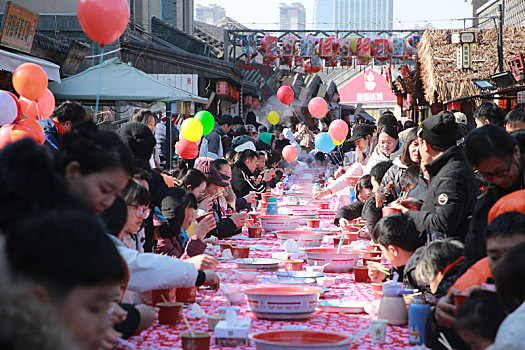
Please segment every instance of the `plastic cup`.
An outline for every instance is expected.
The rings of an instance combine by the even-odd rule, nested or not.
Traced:
[[[208,318],[208,330],[213,332],[216,326],[221,320],[225,320],[225,315],[215,314],[213,315],[209,315]]]
[[[182,319],[182,315],[183,303],[179,302],[162,302],[155,305],[159,308],[158,320],[160,324],[164,324],[168,325],[179,324]]]
[[[196,300],[197,287],[191,287],[187,288],[177,288],[176,291],[176,301],[184,303],[194,303]]]
[[[387,325],[388,321],[386,320],[378,319],[380,320],[370,320],[370,339],[372,343],[381,344],[385,344],[386,342],[386,337]]]
[[[375,292],[382,292],[382,289],[383,283],[371,283],[372,287],[372,290]]]
[[[250,238],[261,238],[262,234],[262,228],[260,227],[248,227],[248,234]]]
[[[236,246],[236,243],[222,242],[219,243],[219,244],[221,252],[225,250],[226,249],[231,249]]]
[[[355,266],[353,269],[354,272],[355,282],[369,282],[368,269],[368,267],[366,266]]]
[[[193,336],[188,332],[181,334],[182,344],[182,350],[208,350],[210,347],[210,343],[211,333],[205,332],[193,332]]]
[[[468,296],[466,294],[460,293],[455,293],[454,296],[454,300],[456,308],[456,310],[457,312],[463,303],[464,303]]]
[[[250,247],[240,246],[236,246],[231,248],[232,256],[236,259],[249,258]]]
[[[286,271],[302,271],[303,264],[303,260],[287,260],[285,261],[284,262],[284,267]]]
[[[308,219],[307,222],[307,227],[312,228],[319,228],[320,226],[320,220],[318,219]]]
[[[158,289],[154,290],[151,290],[151,293],[152,305],[156,305],[157,303],[166,302],[170,302],[173,300],[172,295],[172,290],[170,289]]]
[[[329,203],[319,203],[319,209],[324,210],[328,210],[329,208]]]

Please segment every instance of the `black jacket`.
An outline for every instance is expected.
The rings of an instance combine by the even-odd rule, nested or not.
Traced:
[[[338,226],[339,226],[339,219],[343,218],[347,220],[353,220],[357,218],[361,217],[364,205],[365,204],[359,201],[354,201],[354,202],[346,206],[341,207],[336,214],[335,218],[334,219],[334,224]]]
[[[235,235],[241,233],[242,229],[238,229],[232,219],[228,218],[223,219],[220,207],[216,201],[212,207],[212,211],[217,223],[217,227],[211,231],[206,235],[206,239],[212,236],[215,236],[219,238],[223,238]]]
[[[507,189],[500,188],[492,185],[487,187],[486,191],[479,196],[473,211],[469,227],[469,231],[466,233],[464,248],[465,262],[469,267],[479,260],[487,256],[486,245],[486,233],[488,214],[493,205],[502,197],[510,193],[523,188],[523,172],[521,172],[515,184],[511,187]]]
[[[406,214],[414,221],[419,232],[429,229],[441,232],[448,236],[458,238],[463,242],[467,233],[469,222],[469,216],[472,214],[478,191],[477,182],[473,171],[467,162],[462,151],[459,147],[453,146],[445,151],[441,156],[426,166],[430,178],[429,185],[424,203],[420,211],[410,211]]]
[[[246,166],[244,163],[237,161],[232,167],[232,173],[231,184],[235,194],[238,199],[247,195],[252,191],[259,193],[263,193],[266,189],[266,185],[264,181],[256,185],[254,180],[251,178],[255,176]]]

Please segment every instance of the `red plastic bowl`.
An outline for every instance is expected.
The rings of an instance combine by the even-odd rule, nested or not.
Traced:
[[[384,217],[397,213],[401,213],[401,210],[397,208],[387,207],[386,207],[382,209],[382,213],[383,217]]]
[[[277,331],[268,331],[252,334],[248,337],[256,343],[256,349],[280,350],[285,349],[309,349],[314,348],[316,349],[323,348],[335,350],[345,350],[350,348],[350,342],[342,345],[336,345],[342,342],[348,337],[337,333],[309,330],[279,330]]]

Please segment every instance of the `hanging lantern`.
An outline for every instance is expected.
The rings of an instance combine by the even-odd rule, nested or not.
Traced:
[[[302,58],[309,58],[313,57],[316,53],[316,39],[318,38],[310,37],[309,35],[309,37],[301,39],[301,40],[299,44],[299,56]]]
[[[357,56],[361,62],[369,62],[369,60],[371,56],[371,39],[369,38],[357,38]]]
[[[269,72],[269,66],[278,56],[277,37],[271,36],[267,33],[261,41],[260,49],[263,54],[263,61],[266,65],[266,72]]]
[[[406,40],[403,38],[393,38],[392,41],[392,53],[393,57],[398,58],[405,58],[406,56]]]
[[[288,34],[282,37],[282,45],[281,62],[289,66],[290,70],[292,69],[293,63],[293,59],[295,55],[297,39],[294,35]]]
[[[390,58],[389,57],[388,43],[388,39],[387,39],[378,38],[374,39],[372,43],[373,49],[373,56],[380,61],[385,61]]]
[[[413,49],[413,55],[417,55],[418,53],[418,45],[421,40],[421,35],[413,35],[409,37],[408,40],[409,45],[411,45]]]
[[[257,57],[257,48],[255,35],[251,34],[243,34],[241,38],[241,42],[242,50],[243,54],[245,55],[248,66],[249,71],[251,71],[251,61],[256,55]]]

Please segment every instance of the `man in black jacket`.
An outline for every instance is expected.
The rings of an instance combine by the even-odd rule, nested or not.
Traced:
[[[232,175],[231,184],[235,194],[238,198],[246,196],[251,192],[262,193],[266,191],[266,181],[271,180],[271,175],[268,171],[264,173],[265,179],[261,175],[255,180],[254,173],[257,167],[257,157],[256,152],[248,149],[240,153],[238,161],[232,166]]]
[[[422,123],[418,132],[420,143],[421,162],[428,172],[429,176],[429,185],[424,203],[411,198],[400,201],[404,213],[415,222],[417,228],[420,233],[428,229],[440,232],[447,236],[454,237],[464,241],[469,224],[469,217],[472,213],[475,204],[478,191],[476,178],[472,169],[467,162],[462,151],[457,145],[458,126],[452,113],[445,111],[427,119]]]

